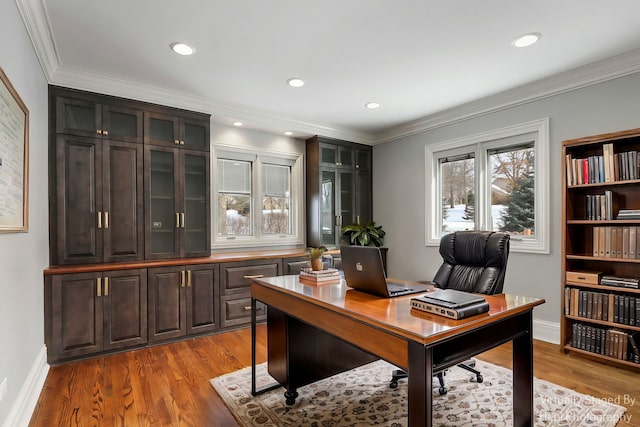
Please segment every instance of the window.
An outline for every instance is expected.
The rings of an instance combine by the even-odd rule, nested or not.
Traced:
[[[233,147],[213,146],[212,151],[212,168],[215,172],[212,186],[213,200],[217,200],[217,207],[212,209],[214,229],[212,239],[214,248],[290,245],[299,245],[303,243],[302,231],[303,225],[302,211],[304,178],[301,154],[278,153]]]
[[[427,174],[426,215],[426,244],[437,245],[442,235],[459,230],[481,230],[504,231],[511,234],[511,248],[515,251],[548,253],[549,237],[548,204],[548,119],[542,120],[456,140],[432,145],[426,147],[426,170],[432,172]]]

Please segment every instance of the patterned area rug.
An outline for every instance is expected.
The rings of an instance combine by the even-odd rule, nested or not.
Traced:
[[[246,368],[211,380],[212,385],[223,399],[241,425],[248,427],[260,426],[267,427],[281,426],[296,427],[346,427],[375,426],[398,427],[407,425],[407,380],[400,381],[397,389],[388,388],[391,372],[395,367],[383,361],[378,361],[353,370],[301,388],[295,404],[288,408],[284,402],[284,388],[279,388],[255,397],[251,396],[251,368]],[[434,387],[434,426],[479,426],[504,427],[512,425],[512,371],[478,360],[476,367],[483,373],[484,383],[470,382],[471,374],[457,367],[448,370],[446,376],[447,394],[440,397]],[[535,426],[581,427],[585,426],[612,427],[624,416],[625,408],[542,380],[534,379],[534,406]],[[267,374],[266,363],[258,366],[258,388],[273,381]]]

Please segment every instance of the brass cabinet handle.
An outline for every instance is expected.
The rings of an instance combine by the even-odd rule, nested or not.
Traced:
[[[185,276],[185,271],[183,271],[185,270],[181,271],[181,282],[180,286],[184,288],[186,283]]]
[[[356,217],[356,223],[359,224],[360,222],[360,217],[358,214]]]
[[[102,280],[101,278],[97,278],[96,281],[96,291],[97,297],[101,297],[102,295]]]
[[[176,214],[176,228],[180,228],[180,215],[177,211]]]
[[[180,143],[180,145],[184,145],[185,144],[183,140],[181,140]]]
[[[263,274],[260,274],[256,275],[244,275],[243,277],[246,279],[252,279],[263,278],[264,276]]]
[[[243,309],[245,311],[251,311],[251,306],[244,306]]]
[[[102,130],[98,129],[96,131],[97,134],[101,135],[102,134]]]
[[[105,211],[104,214],[104,228],[107,229],[109,228],[109,215],[108,211]]]
[[[183,211],[181,214],[180,212],[180,224],[181,228],[184,228],[185,226],[185,215]]]
[[[108,136],[109,134],[108,130],[103,130],[103,135]]]
[[[187,273],[187,287],[191,287],[192,285],[192,272],[190,269]]]
[[[180,141],[178,140],[174,140],[174,144],[177,145],[181,144],[180,143]]]
[[[102,228],[102,213],[103,212],[99,211],[97,213],[97,219],[98,223],[97,228],[100,229]]]
[[[104,296],[108,296],[109,294],[109,279],[110,278],[106,277],[104,279]]]

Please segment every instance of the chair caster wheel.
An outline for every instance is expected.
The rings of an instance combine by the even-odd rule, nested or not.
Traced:
[[[439,391],[439,395],[442,395],[440,396],[447,394],[447,389],[444,387],[440,387],[438,391]]]
[[[478,383],[483,383],[483,376],[480,374],[479,373],[476,377],[477,384]]]
[[[397,381],[391,381],[391,383],[389,385],[390,388],[394,389],[398,387],[398,385]]]

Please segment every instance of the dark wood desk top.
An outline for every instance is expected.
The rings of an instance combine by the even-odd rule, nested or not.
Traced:
[[[463,332],[477,328],[489,323],[530,310],[534,307],[544,303],[543,299],[502,294],[493,296],[483,295],[490,304],[490,312],[460,320],[455,320],[412,309],[410,305],[410,299],[419,294],[388,298],[382,298],[357,291],[347,287],[343,280],[341,284],[323,285],[306,285],[299,282],[297,275],[257,279],[252,286],[252,295],[259,300],[267,291],[270,295],[268,305],[277,305],[280,295],[282,304],[291,305],[291,297],[332,311],[413,341],[426,345]],[[287,307],[287,311],[292,311],[292,307]]]

